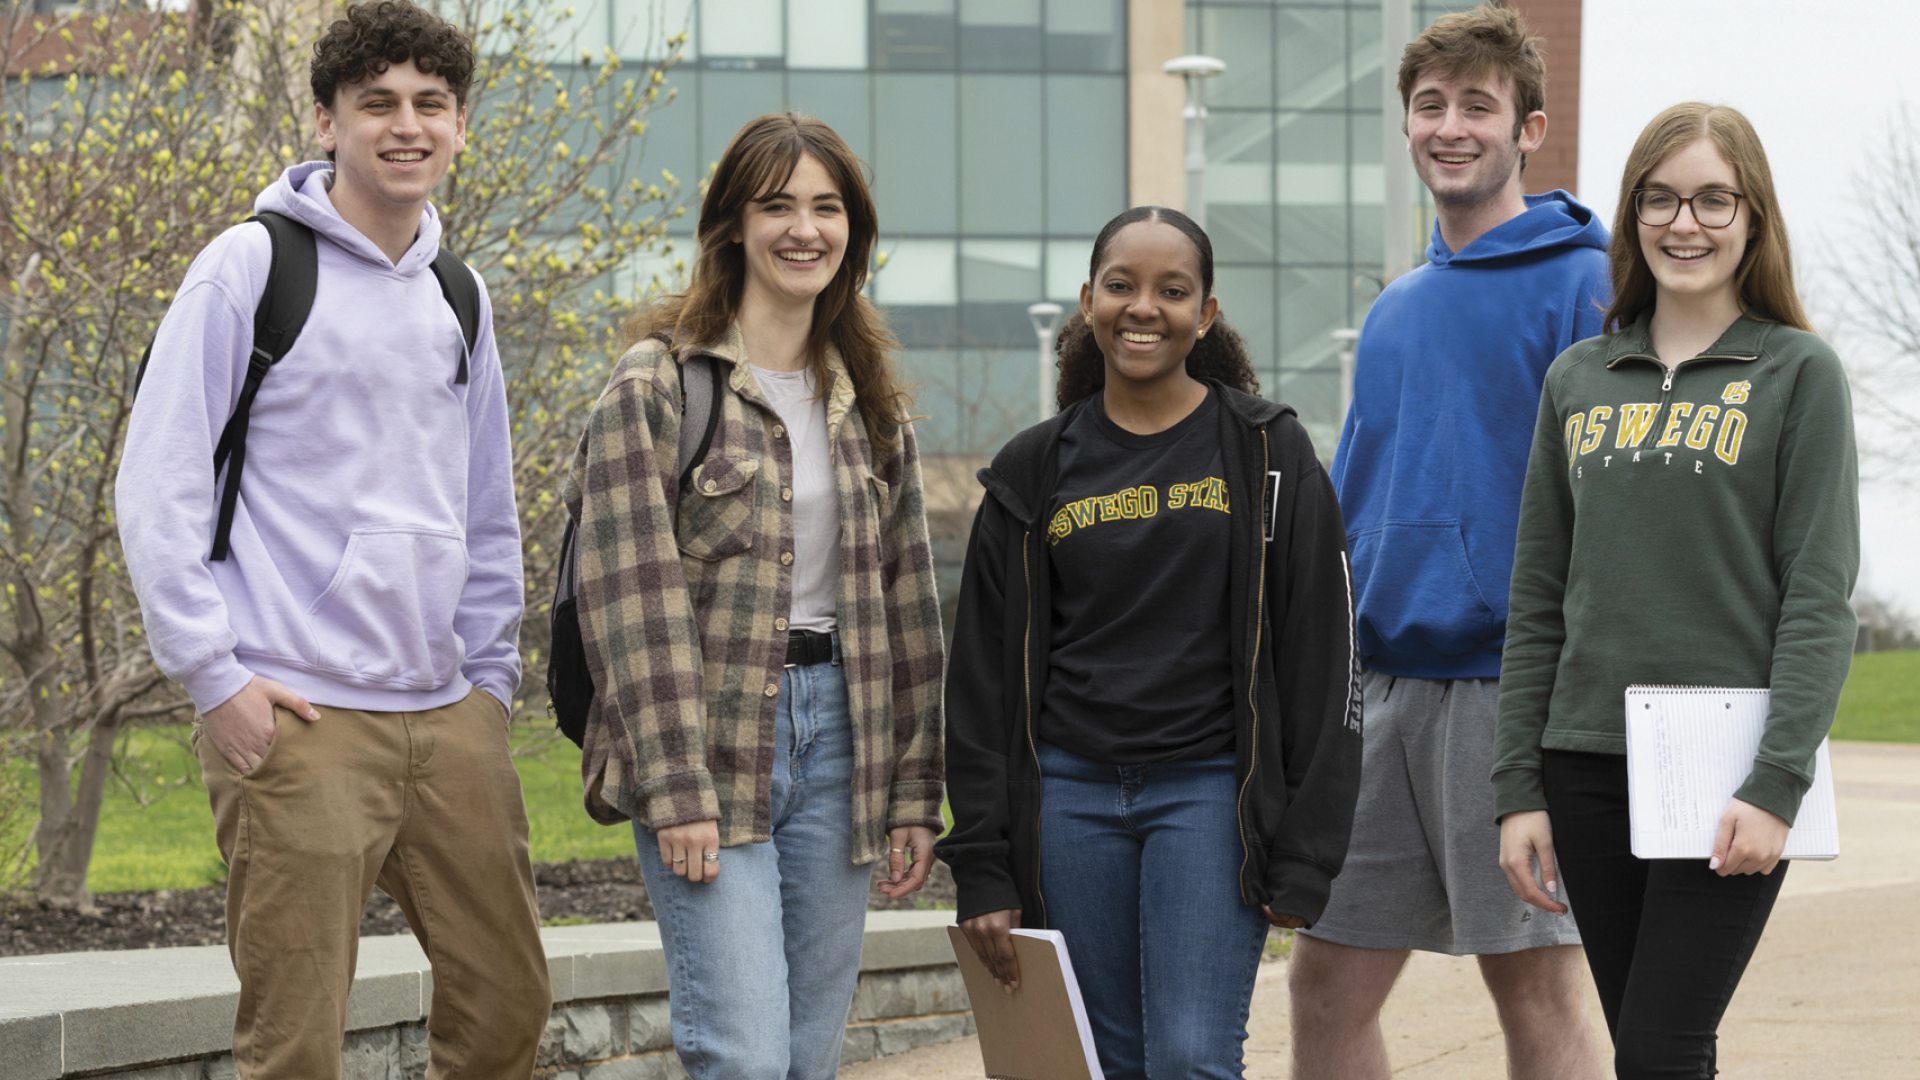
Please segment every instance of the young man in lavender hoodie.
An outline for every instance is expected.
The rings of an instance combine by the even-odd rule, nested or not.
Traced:
[[[503,379],[484,292],[472,350],[432,271],[442,224],[427,198],[465,143],[465,98],[475,62],[471,44],[458,30],[407,2],[355,5],[317,42],[311,72],[318,140],[330,159],[291,167],[255,204],[306,225],[316,237],[318,282],[312,310],[289,353],[264,378],[253,406],[229,554],[210,558],[217,494],[212,449],[241,392],[272,249],[264,226],[232,227],[196,258],[161,328],[131,422],[116,495],[122,538],[157,664],[188,691],[200,715],[194,737],[229,874],[228,945],[241,985],[234,1044],[239,1077],[338,1078],[361,910],[376,883],[397,900],[434,967],[428,1077],[527,1077],[550,1006],[521,794],[507,743],[508,706],[520,676],[516,644],[523,588]]]

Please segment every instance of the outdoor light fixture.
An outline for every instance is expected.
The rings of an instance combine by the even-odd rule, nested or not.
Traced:
[[[1029,306],[1027,311],[1037,339],[1037,387],[1038,417],[1043,421],[1057,412],[1053,390],[1053,339],[1062,317],[1064,309],[1059,303],[1039,302]]]
[[[1186,103],[1183,113],[1185,125],[1186,213],[1204,229],[1206,208],[1204,192],[1205,151],[1204,124],[1207,114],[1200,91],[1200,81],[1221,74],[1227,65],[1219,58],[1201,55],[1185,55],[1166,61],[1163,65],[1163,72],[1183,79],[1186,90]]]

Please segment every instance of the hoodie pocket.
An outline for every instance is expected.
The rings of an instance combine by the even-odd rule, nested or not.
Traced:
[[[307,610],[316,645],[315,667],[384,687],[428,689],[445,685],[458,672],[464,648],[452,625],[469,568],[464,538],[455,532],[403,526],[357,528],[351,535],[333,580]]]
[[[676,531],[679,548],[687,556],[711,562],[748,551],[752,545],[757,487],[753,482],[760,461],[753,459],[717,457],[706,460],[695,470],[688,489],[679,500]]]
[[[1404,659],[1425,656],[1453,657],[1477,654],[1501,638],[1501,621],[1487,600],[1470,564],[1462,531],[1457,519],[1389,522],[1382,526],[1358,531],[1350,536],[1352,567],[1360,588],[1357,605],[1360,644],[1363,655]]]

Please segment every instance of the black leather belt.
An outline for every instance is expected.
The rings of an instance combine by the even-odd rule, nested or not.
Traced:
[[[830,662],[833,658],[833,634],[807,630],[795,629],[789,631],[785,665],[791,667]]]

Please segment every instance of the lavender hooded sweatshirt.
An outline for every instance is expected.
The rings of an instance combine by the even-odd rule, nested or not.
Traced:
[[[226,561],[208,559],[219,505],[212,449],[240,394],[252,344],[254,310],[266,284],[271,248],[264,226],[244,223],[226,231],[197,256],[162,324],[131,420],[115,494],[123,546],[156,662],[204,712],[226,701],[256,675],[280,681],[317,704],[374,711],[416,711],[458,702],[474,685],[509,703],[521,675],[516,645],[523,591],[504,384],[485,290],[467,385],[454,383],[464,338],[430,268],[441,233],[436,212],[425,208],[416,240],[397,265],[336,212],[327,194],[333,165],[313,161],[290,168],[256,200],[256,210],[280,212],[313,228],[319,243],[315,304],[295,345],[265,378],[252,409],[246,461]]]

